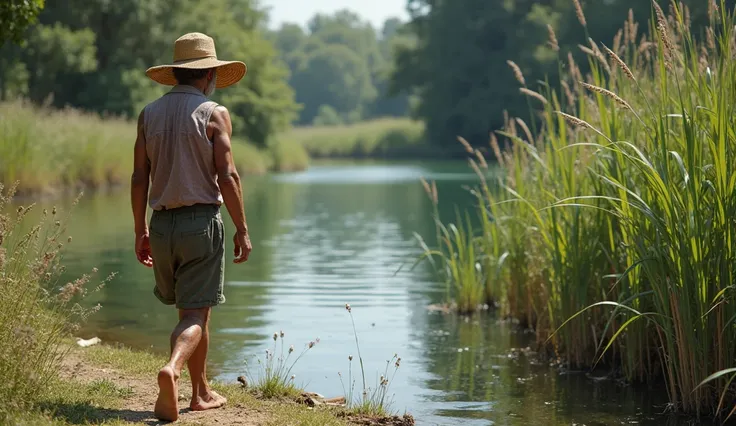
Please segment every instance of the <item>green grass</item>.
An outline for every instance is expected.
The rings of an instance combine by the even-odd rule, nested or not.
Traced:
[[[132,168],[132,151],[136,133],[135,123],[115,118],[103,118],[71,109],[57,110],[36,107],[18,101],[0,104],[0,183],[10,184],[20,180],[19,193],[35,193],[50,192],[67,188],[96,188],[124,184],[128,182]],[[267,150],[261,150],[243,141],[233,139],[233,156],[240,174],[263,174],[270,170],[301,170],[307,167],[308,157],[302,147],[292,143],[276,142]]]
[[[684,11],[677,8],[669,21],[657,12],[651,22],[650,44],[629,35],[615,43],[604,42],[616,52],[608,53],[602,44],[589,44],[591,73],[583,78],[566,59],[560,65],[568,70],[557,89],[545,84],[528,100],[542,117],[541,135],[533,133],[523,121],[511,118],[491,142],[503,175],[490,181],[481,175],[478,191],[480,227],[452,241],[482,248],[473,254],[487,279],[470,281],[481,287],[494,277],[491,289],[505,314],[534,328],[540,345],[573,366],[591,366],[603,362],[632,381],[664,381],[673,410],[699,415],[729,414],[734,395],[730,374],[710,376],[736,364],[736,307],[733,290],[736,279],[736,246],[733,219],[736,214],[736,121],[736,64],[733,60],[734,15],[724,13],[711,15],[712,40],[696,41],[691,34],[706,31],[687,28]],[[486,166],[480,154],[470,164],[479,172]]]
[[[424,125],[420,122],[400,118],[387,118],[347,125],[331,126],[319,126],[295,128],[288,132],[279,136],[278,139],[293,141],[305,147],[309,155],[314,158],[377,158],[420,157],[437,153],[424,141]]]

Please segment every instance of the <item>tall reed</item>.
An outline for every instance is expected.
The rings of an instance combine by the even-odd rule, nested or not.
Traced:
[[[583,78],[571,58],[558,90],[544,84],[534,96],[540,98],[542,126],[537,134],[511,117],[491,145],[503,172],[496,190],[483,179],[477,190],[481,228],[486,243],[476,257],[485,268],[501,268],[498,297],[506,314],[534,327],[541,346],[575,366],[593,366],[602,361],[634,381],[664,380],[673,410],[697,414],[721,414],[735,395],[727,374],[707,377],[736,364],[736,304],[734,300],[736,273],[736,244],[733,218],[736,214],[736,78],[734,16],[723,0],[711,11],[706,40],[695,40],[688,23],[689,10],[674,2],[669,17],[654,2],[649,34],[638,35],[632,13],[625,24],[626,37],[618,36],[611,48],[590,39],[581,49],[587,54],[591,72]],[[583,9],[575,2],[581,23],[585,22]]]

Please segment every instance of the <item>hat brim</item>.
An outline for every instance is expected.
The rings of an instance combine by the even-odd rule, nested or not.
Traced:
[[[155,66],[150,68],[146,72],[147,76],[158,83],[171,86],[177,85],[178,83],[173,73],[173,68],[202,69],[217,68],[216,88],[224,88],[233,85],[243,78],[247,72],[247,68],[246,64],[240,61],[222,61],[215,58],[204,58],[177,62],[173,64]]]

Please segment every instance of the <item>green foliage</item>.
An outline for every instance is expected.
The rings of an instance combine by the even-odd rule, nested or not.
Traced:
[[[44,0],[5,0],[0,5],[0,20],[3,24],[0,27],[0,47],[7,41],[18,43],[21,41],[23,33],[27,27],[35,22],[38,15],[44,6]]]
[[[317,14],[310,21],[306,30],[294,24],[284,24],[276,31],[270,32],[269,37],[280,51],[280,56],[291,70],[290,83],[295,89],[298,102],[304,106],[297,122],[304,125],[312,124],[324,106],[334,109],[343,121],[353,122],[372,117],[407,115],[409,106],[407,94],[392,95],[388,93],[388,78],[391,67],[391,53],[401,22],[395,18],[387,20],[384,31],[380,34],[368,23],[364,22],[356,15],[346,10],[341,10],[332,15]]]
[[[347,125],[296,128],[278,137],[296,142],[304,146],[311,157],[379,157],[383,158],[406,157],[417,157],[438,154],[424,143],[423,123],[405,119],[384,119],[376,120]]]
[[[251,0],[232,0],[221,2],[185,0],[172,9],[169,1],[159,0],[108,1],[104,0],[47,0],[45,9],[39,16],[40,25],[30,28],[24,35],[25,43],[22,48],[7,46],[1,48],[0,65],[0,100],[23,95],[38,103],[48,100],[56,107],[71,106],[100,113],[135,117],[144,105],[166,92],[168,88],[156,84],[144,75],[147,67],[171,62],[174,39],[187,32],[199,31],[212,36],[215,40],[219,57],[245,61],[249,67],[248,74],[239,84],[216,92],[215,99],[230,108],[235,133],[264,149],[273,135],[288,128],[298,112],[293,91],[287,84],[288,69],[277,58],[277,53],[269,42],[264,39],[260,24],[265,17]]]
[[[133,147],[136,132],[135,123],[120,119],[102,119],[98,116],[71,109],[59,111],[46,108],[33,107],[20,102],[0,103],[0,183],[11,183],[20,180],[19,193],[36,193],[74,187],[96,188],[120,185],[128,181],[132,169]],[[240,139],[233,139],[233,156],[239,172],[243,174],[262,174],[273,168],[272,154]],[[303,150],[297,147],[282,159],[279,165],[294,170],[300,170],[306,167],[308,160]],[[268,149],[275,149],[279,147],[274,144]]]
[[[259,371],[257,375],[246,365],[246,373],[253,392],[266,399],[287,397],[292,398],[299,396],[301,389],[295,384],[296,376],[292,371],[297,362],[311,349],[320,341],[310,341],[297,355],[293,344],[286,350],[284,338],[285,333],[282,331],[273,335],[273,349],[267,349],[263,362],[260,357],[256,359]],[[280,341],[280,355],[276,353]]]
[[[543,129],[535,135],[522,120],[506,119],[501,147],[493,138],[491,144],[503,172],[497,182],[487,182],[483,176],[477,191],[485,248],[476,258],[486,268],[503,268],[499,276],[503,286],[500,296],[503,312],[535,328],[539,343],[572,366],[592,366],[602,361],[634,382],[664,379],[673,410],[700,415],[729,413],[726,401],[734,401],[730,374],[736,354],[732,342],[736,337],[733,283],[736,264],[732,217],[736,214],[736,175],[733,146],[736,66],[732,60],[735,16],[724,0],[706,16],[707,28],[690,27],[686,17],[696,15],[678,5],[669,17],[657,9],[652,32],[643,37],[627,36],[610,44],[610,52],[593,40],[588,41],[590,73],[583,78],[573,61],[570,74],[563,74],[559,91],[544,85],[532,97],[540,100]],[[484,161],[480,155],[470,163],[479,171]],[[693,35],[708,32],[712,35],[699,43]],[[624,28],[637,28],[632,16]]]
[[[648,16],[651,9],[650,2],[638,0],[596,1],[584,2],[587,27],[580,27],[573,0],[559,0],[543,2],[532,0],[470,0],[466,2],[444,2],[429,0],[407,0],[413,18],[405,27],[415,38],[410,43],[396,45],[394,68],[391,79],[391,90],[417,93],[420,99],[416,112],[417,117],[425,121],[430,142],[460,150],[454,143],[458,135],[462,135],[474,146],[485,145],[489,132],[503,126],[503,113],[524,118],[533,129],[540,124],[529,108],[528,101],[519,96],[514,74],[506,65],[507,60],[513,60],[524,74],[526,84],[534,87],[537,80],[557,82],[560,70],[569,67],[565,62],[558,65],[558,56],[565,59],[569,51],[575,58],[581,58],[578,43],[587,44],[587,39],[612,41],[629,10],[636,16]],[[702,28],[706,20],[707,1],[690,0],[683,2],[691,7],[690,19],[695,27]],[[621,29],[618,40],[645,31],[645,21],[641,27]],[[553,29],[559,50],[549,49],[548,24]],[[587,60],[581,66],[583,73],[589,70]],[[661,4],[667,7],[671,2],[662,0]],[[642,40],[635,35],[635,44]]]
[[[61,284],[57,281],[62,270],[59,264],[62,248],[67,238],[55,207],[52,212],[44,211],[40,222],[31,226],[24,219],[33,207],[20,207],[12,213],[10,205],[16,187],[5,188],[0,184],[0,290],[4,295],[0,300],[0,320],[4,326],[0,329],[0,394],[7,402],[0,407],[0,422],[8,415],[31,407],[37,400],[40,390],[57,377],[60,361],[65,351],[64,341],[72,326],[99,308],[85,310],[76,302],[86,294],[91,275],[84,275],[71,283]]]

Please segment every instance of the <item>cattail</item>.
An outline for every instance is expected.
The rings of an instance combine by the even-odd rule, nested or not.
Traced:
[[[475,150],[475,155],[478,160],[479,164],[485,169],[489,168],[488,167],[488,165],[483,155],[480,151],[481,150]]]
[[[617,103],[623,107],[633,112],[633,110],[629,104],[623,99],[614,93],[604,88],[586,83],[581,83],[585,88],[591,91],[602,94],[612,99]]]
[[[458,136],[457,139],[468,153],[472,154],[474,153],[474,149],[472,147],[462,136]]]
[[[631,80],[636,81],[635,77],[630,69],[622,59],[613,51],[604,45],[603,47],[614,62],[619,66],[626,76],[630,78]]]
[[[568,104],[571,108],[574,107],[575,103],[575,97],[570,87],[567,82],[563,80],[561,84],[565,93],[565,96],[567,100]]]
[[[552,26],[548,24],[547,26],[549,39],[548,42],[549,46],[551,47],[553,51],[558,52],[560,50],[557,38],[556,37],[554,30]]]
[[[514,62],[510,60],[507,60],[507,63],[511,68],[517,81],[523,86],[526,86],[525,79],[521,70],[519,66]]]
[[[544,104],[547,104],[548,102],[546,98],[537,92],[531,90],[526,88],[519,88],[520,92],[526,95],[534,98],[538,100]]]
[[[573,0],[576,11],[576,14],[579,21],[583,27],[587,27],[587,24],[583,10],[579,0]]]
[[[527,138],[527,141],[531,144],[534,140],[531,133],[529,128],[525,122],[521,119],[520,118],[516,118],[516,122],[517,122],[524,132]]]
[[[614,38],[613,45],[613,51],[616,52],[620,52],[621,50],[621,44],[624,32],[623,30],[619,29],[619,30]]]
[[[504,165],[504,159],[501,152],[500,148],[498,144],[498,141],[494,133],[490,132],[490,145],[499,164],[502,168]]]

